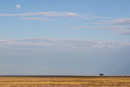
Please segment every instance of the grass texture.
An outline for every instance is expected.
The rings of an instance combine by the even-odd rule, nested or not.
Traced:
[[[29,76],[19,76],[15,77],[11,76],[12,77],[0,77],[0,87],[130,87],[130,77],[125,77],[121,76],[117,77],[116,75],[116,77],[112,76],[33,76],[35,77]]]

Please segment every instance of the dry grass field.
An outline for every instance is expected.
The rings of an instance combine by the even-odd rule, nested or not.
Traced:
[[[115,76],[117,77],[101,76],[83,76],[85,77],[81,76],[51,76],[53,77],[45,76],[46,77],[42,76],[37,77],[39,76],[32,77],[26,76],[18,76],[16,77],[0,77],[0,87],[130,87],[130,77],[119,77]]]

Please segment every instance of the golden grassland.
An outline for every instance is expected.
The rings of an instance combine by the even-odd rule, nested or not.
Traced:
[[[116,75],[116,77],[108,76],[33,76],[35,77],[31,76],[14,76],[16,77],[10,76],[12,77],[0,77],[0,87],[130,87],[130,77],[125,77],[121,76],[117,77]]]

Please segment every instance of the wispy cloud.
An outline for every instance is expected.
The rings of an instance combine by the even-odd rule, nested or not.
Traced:
[[[69,12],[37,12],[33,13],[29,13],[17,14],[0,14],[0,16],[17,16],[24,17],[21,19],[32,20],[52,20],[54,19],[48,18],[42,18],[45,17],[61,17],[74,18],[83,18],[83,15],[81,14]],[[41,17],[42,16],[44,17]],[[28,17],[30,18],[27,18]]]
[[[23,17],[23,16],[44,16],[44,17],[67,17],[67,18],[82,18],[82,19],[95,19],[96,18],[106,19],[107,17],[95,16],[92,13],[89,13],[88,15],[85,15],[85,14],[73,13],[73,12],[53,12],[52,10],[51,12],[35,12],[35,13],[23,13],[23,14],[0,14],[0,16],[22,16]],[[28,19],[28,18],[25,18],[25,19]],[[41,20],[42,18],[40,18]],[[35,20],[35,19],[32,19]],[[34,17],[33,17],[34,18]],[[37,19],[36,19],[37,20]],[[44,19],[43,20],[44,20]]]
[[[32,17],[34,18],[23,18],[21,19],[33,20],[54,20],[54,19],[42,18],[38,18],[34,17],[36,18]]]
[[[76,30],[78,28],[88,28],[86,29],[90,28],[97,29],[101,29],[111,31],[117,32],[116,36],[117,35],[121,35],[122,36],[126,35],[130,35],[130,25],[129,27],[130,23],[130,18],[126,18],[122,19],[118,19],[110,21],[106,20],[99,23],[99,22],[95,24],[101,24],[99,25],[104,24],[101,26],[75,26]]]
[[[57,48],[57,49],[61,48],[62,50],[66,49],[70,49],[85,50],[87,51],[95,49],[102,49],[106,48],[104,49],[113,48],[119,48],[123,46],[130,46],[130,43],[128,42],[121,42],[111,41],[95,40],[87,40],[71,39],[59,39],[43,38],[34,38],[30,39],[10,39],[0,40],[0,46],[3,47],[9,47],[18,48],[18,46],[22,48],[23,50],[23,48],[27,49],[26,48],[31,46],[32,48],[38,46],[42,47]]]
[[[97,16],[92,16],[95,18],[100,18],[107,19],[109,17],[105,17]]]
[[[0,16],[36,16],[40,15],[45,16],[60,17],[82,17],[82,15],[77,13],[65,12],[37,12],[35,13],[31,13],[17,14],[0,14]]]
[[[122,26],[76,26],[73,28],[78,29],[82,28],[91,29],[101,29],[109,31],[114,31],[118,33],[115,35],[130,35],[130,27]]]
[[[112,24],[125,25],[130,25],[130,18],[126,18],[124,19],[123,19],[111,21]]]
[[[98,18],[103,19],[107,19],[108,17],[96,16],[91,13],[89,13],[86,15],[87,16],[83,18],[89,19],[93,19]]]

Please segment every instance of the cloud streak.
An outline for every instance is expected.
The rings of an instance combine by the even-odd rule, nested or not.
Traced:
[[[38,18],[35,17],[31,18],[23,18],[21,19],[33,20],[54,20],[54,19],[42,18]]]
[[[129,31],[130,27],[126,26],[128,27],[124,26],[76,26],[73,28],[78,29],[82,28],[91,29],[100,29],[104,30],[117,32],[116,36],[117,35],[130,35],[130,29]]]
[[[29,16],[33,16],[32,18],[24,18],[22,19],[33,20],[46,20],[45,18],[39,17],[40,18],[33,17],[35,16],[39,16],[50,17],[63,17],[72,18],[76,18],[89,19],[96,19],[94,18],[106,19],[107,17],[94,16],[93,14],[89,13],[89,15],[79,14],[80,13],[66,12],[56,12],[50,11],[52,12],[38,12],[30,13],[16,14],[0,14],[0,16],[21,16],[19,17],[23,16],[21,17]]]
[[[53,17],[82,17],[82,15],[77,13],[65,12],[38,12],[34,13],[30,13],[18,14],[0,14],[0,16],[38,16],[39,15]]]
[[[113,48],[111,49],[115,48],[119,48],[123,46],[130,46],[130,44],[128,41],[127,43],[125,42],[108,41],[96,40],[87,40],[71,39],[59,39],[43,38],[33,38],[31,39],[8,39],[0,40],[0,47],[13,47],[11,46],[16,47],[14,46],[18,47],[16,46],[23,47],[23,45],[26,49],[26,46],[30,46],[34,47],[32,46],[36,47],[34,46],[49,47],[51,48],[56,47],[58,49],[57,47],[64,49],[69,49],[86,50],[90,51],[88,50],[98,49],[102,49],[106,48],[104,49],[108,48],[106,49]]]
[[[130,18],[126,18],[124,19],[123,19],[111,21],[112,24],[123,25],[130,25]]]
[[[100,19],[107,19],[108,17],[101,17],[101,16],[96,16],[91,13],[89,13],[86,15],[87,17],[86,19],[95,19],[95,18],[100,18]],[[85,19],[85,18],[84,19]]]
[[[42,21],[47,20],[53,20],[55,19],[47,18],[42,18],[45,17],[60,17],[73,18],[83,18],[83,15],[81,14],[69,12],[36,12],[34,13],[30,13],[16,14],[0,14],[0,16],[19,16],[23,18],[21,19],[32,20],[44,20]],[[19,8],[18,5],[17,8]],[[41,17],[42,16],[44,17]]]

